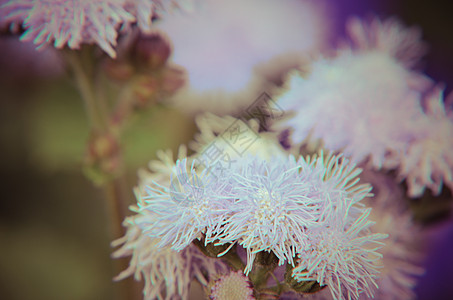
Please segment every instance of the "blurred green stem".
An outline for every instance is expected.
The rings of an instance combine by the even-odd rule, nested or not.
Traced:
[[[69,50],[65,52],[65,57],[71,68],[73,72],[77,87],[83,99],[88,116],[91,128],[96,131],[101,131],[105,129],[105,123],[103,120],[102,115],[98,108],[96,104],[96,98],[92,81],[90,83],[90,76],[88,68],[84,62],[83,55],[82,51],[75,51]]]

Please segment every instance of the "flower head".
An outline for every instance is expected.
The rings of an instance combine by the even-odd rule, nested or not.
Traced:
[[[403,153],[415,134],[410,128],[422,115],[420,103],[421,94],[409,85],[408,81],[413,75],[386,54],[378,52],[371,52],[355,54],[348,52],[344,52],[334,59],[322,59],[313,63],[311,74],[306,78],[296,75],[292,77],[289,89],[279,100],[279,105],[285,109],[296,113],[293,118],[285,121],[283,125],[289,125],[293,132],[292,137],[296,144],[309,138],[311,140],[322,139],[326,148],[333,151],[341,151],[354,162],[362,162],[369,158],[372,165],[377,168],[387,165],[395,166],[393,161],[386,160],[390,153]]]
[[[305,247],[299,250],[299,264],[293,271],[293,277],[299,281],[316,281],[322,286],[327,285],[334,299],[358,299],[360,293],[364,292],[367,296],[372,297],[372,293],[377,286],[376,279],[379,272],[374,262],[382,256],[375,251],[383,245],[381,241],[387,235],[369,233],[369,227],[374,223],[368,220],[370,209],[365,210],[361,216],[354,220],[348,213],[349,205],[339,209],[337,215],[331,218],[322,226],[311,230],[307,233],[308,241]]]
[[[406,28],[395,18],[391,18],[384,20],[374,17],[368,22],[355,17],[348,20],[346,26],[347,32],[352,43],[352,47],[358,51],[377,51],[385,53],[394,58],[407,67],[411,67],[419,61],[426,51],[426,46],[421,40],[421,31],[417,28]]]
[[[117,31],[122,24],[134,21],[134,17],[127,12],[124,8],[124,0],[76,0],[72,1],[56,0],[12,0],[1,7],[2,12],[9,21],[23,22],[23,25],[26,30],[21,39],[25,41],[32,41],[40,47],[53,42],[56,48],[61,48],[66,45],[73,49],[78,49],[82,43],[96,43],[107,53],[112,57],[116,56],[115,52],[113,48],[116,44]]]
[[[251,300],[255,299],[253,296],[253,290],[250,285],[250,283],[243,273],[239,271],[235,272],[231,272],[228,274],[222,276],[214,282],[210,290],[210,299],[217,300],[226,300],[230,299],[241,300]]]
[[[405,178],[408,185],[408,196],[415,197],[421,196],[427,187],[436,195],[440,193],[444,182],[449,187],[453,189],[453,150],[453,121],[448,116],[448,112],[445,108],[443,97],[443,92],[440,88],[436,88],[431,94],[427,96],[426,106],[426,110],[423,116],[413,128],[418,131],[416,137],[410,144],[406,152],[399,157],[401,161],[399,172],[400,177]]]
[[[122,246],[111,255],[115,258],[131,256],[130,266],[118,275],[114,280],[120,280],[133,275],[136,280],[140,280],[144,279],[145,283],[143,292],[145,300],[158,299],[173,299],[180,296],[183,299],[187,299],[191,280],[196,277],[200,283],[206,286],[211,277],[218,272],[225,272],[227,267],[220,262],[221,261],[208,258],[201,253],[192,245],[179,252],[173,250],[168,247],[157,247],[158,240],[143,234],[141,224],[144,219],[148,219],[152,216],[141,215],[137,215],[127,218],[124,222],[124,226],[128,228],[125,236],[113,242],[112,246]]]
[[[221,183],[212,178],[204,171],[199,175],[194,168],[193,163],[189,169],[187,163],[187,158],[181,161],[177,161],[170,181],[163,184],[155,183],[145,186],[144,191],[140,191],[136,194],[139,199],[140,210],[146,212],[151,212],[159,217],[157,222],[153,219],[144,222],[146,226],[145,234],[160,238],[159,247],[170,246],[175,250],[180,251],[186,247],[196,238],[201,238],[202,232],[209,236],[214,227],[221,224],[222,217],[226,210],[225,207],[228,203],[228,199],[223,196],[222,192],[225,186]]]

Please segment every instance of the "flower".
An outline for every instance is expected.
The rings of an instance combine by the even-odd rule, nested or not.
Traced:
[[[406,67],[411,67],[418,63],[420,59],[425,53],[427,47],[421,40],[421,31],[417,28],[405,28],[397,18],[391,18],[384,20],[374,17],[368,22],[355,17],[349,19],[346,25],[347,32],[352,44],[352,48],[359,52],[378,51],[384,53],[391,57],[393,57]]]
[[[262,251],[273,252],[279,260],[281,266],[285,261],[294,266],[294,259],[298,247],[307,243],[307,233],[312,228],[323,226],[324,222],[336,214],[345,202],[349,207],[347,215],[352,217],[362,210],[357,203],[368,195],[370,189],[369,185],[356,185],[358,179],[354,178],[361,172],[352,165],[348,165],[348,160],[340,160],[340,157],[329,156],[325,160],[322,154],[318,157],[296,160],[293,155],[286,158],[274,157],[267,161],[259,158],[245,157],[228,179],[231,188],[229,196],[235,200],[229,207],[230,211],[226,216],[222,229],[212,236],[213,241],[218,240],[218,244],[237,242],[247,250],[247,265],[245,269],[246,275],[251,271],[256,254]]]
[[[96,43],[108,54],[114,58],[116,55],[113,48],[116,44],[117,32],[118,28],[123,24],[134,21],[134,17],[124,10],[124,0],[76,0],[72,1],[56,0],[12,0],[1,7],[2,13],[5,17],[7,21],[16,22],[23,22],[23,25],[26,30],[20,40],[28,41],[32,41],[40,47],[53,42],[56,48],[61,48],[66,45],[73,49],[79,49],[82,43]]]
[[[407,70],[386,54],[375,51],[355,54],[349,51],[344,51],[333,59],[322,59],[312,63],[312,71],[306,79],[296,74],[291,78],[288,90],[278,99],[278,104],[284,109],[296,113],[293,118],[280,122],[284,126],[290,127],[292,131],[292,138],[295,143],[320,139],[324,142],[324,147],[332,151],[341,151],[354,162],[358,163],[369,159],[372,166],[378,169],[384,167],[395,167],[398,162],[387,159],[390,155],[403,153],[416,134],[411,128],[422,116],[422,111],[420,103],[421,94],[418,90],[414,90],[408,82],[413,78],[413,74]]]
[[[176,251],[180,251],[186,247],[196,238],[201,238],[202,233],[205,233],[209,238],[211,230],[216,226],[220,226],[223,215],[229,202],[222,194],[225,184],[217,181],[204,171],[199,176],[192,164],[188,171],[187,162],[187,158],[176,162],[176,166],[173,170],[173,176],[170,181],[163,184],[155,183],[145,186],[144,191],[137,193],[140,210],[142,212],[152,212],[158,216],[157,223],[155,219],[144,220],[143,224],[146,228],[143,232],[152,237],[160,238],[158,245],[160,247],[169,246]]]
[[[382,259],[375,262],[380,269],[380,275],[376,282],[379,287],[375,293],[376,299],[415,299],[415,294],[413,290],[417,282],[418,277],[424,273],[424,269],[421,267],[423,256],[420,250],[417,246],[421,240],[421,229],[413,222],[411,212],[403,205],[404,189],[391,177],[376,171],[374,172],[368,171],[360,178],[372,184],[374,196],[366,199],[365,203],[373,208],[369,217],[377,222],[370,228],[373,233],[387,233],[388,237],[385,242],[386,245],[376,251],[382,255]],[[366,299],[366,297],[362,297],[359,299]]]
[[[308,230],[307,235],[308,241],[303,248],[299,249],[299,264],[293,271],[292,276],[299,281],[316,281],[322,286],[327,285],[334,299],[358,299],[360,293],[364,292],[368,297],[372,297],[372,293],[377,286],[376,279],[379,272],[374,262],[382,256],[376,251],[384,244],[380,241],[385,238],[386,234],[379,234],[369,233],[369,228],[374,223],[368,220],[371,209],[364,210],[363,214],[356,219],[352,219],[348,212],[351,203],[340,208],[337,215],[331,218],[322,226]]]
[[[209,299],[218,300],[226,300],[230,299],[241,300],[251,300],[255,299],[253,296],[253,290],[250,285],[250,283],[243,273],[239,271],[235,272],[231,272],[228,274],[222,276],[214,282],[210,290],[210,295]]]
[[[310,184],[303,181],[299,173],[300,168],[293,157],[285,160],[275,157],[268,162],[264,160],[250,158],[244,159],[244,166],[232,174],[230,179],[232,187],[232,198],[237,199],[230,207],[230,212],[221,231],[211,239],[218,240],[220,244],[238,241],[247,251],[247,265],[245,271],[246,275],[250,272],[257,252],[264,251],[272,251],[279,259],[281,265],[286,260],[293,265],[296,244],[304,242],[305,228],[316,222],[319,217],[319,199],[310,199]]]
[[[230,169],[240,161],[243,156],[252,155],[268,160],[275,156],[287,157],[287,154],[279,143],[277,136],[273,133],[269,132],[259,132],[259,123],[254,119],[247,121],[230,116],[218,116],[208,113],[200,115],[196,117],[196,123],[201,133],[195,135],[195,140],[188,145],[197,153],[193,156],[197,166],[201,168],[206,168],[217,173]]]
[[[122,246],[111,255],[115,258],[132,256],[129,267],[118,275],[114,280],[120,280],[133,275],[136,280],[144,279],[145,283],[143,292],[145,300],[158,299],[173,299],[180,296],[183,299],[187,299],[191,280],[195,277],[202,285],[206,286],[211,277],[219,272],[225,272],[227,268],[218,260],[207,258],[192,245],[179,252],[175,251],[168,247],[157,247],[158,240],[143,234],[141,227],[143,220],[148,219],[153,216],[137,214],[131,217],[126,218],[123,224],[127,228],[127,232],[125,236],[113,242],[112,246]]]
[[[426,98],[426,108],[425,113],[413,129],[417,131],[416,138],[411,142],[407,150],[399,158],[401,162],[399,169],[399,176],[406,179],[408,186],[408,194],[412,197],[417,197],[421,196],[427,187],[436,195],[440,193],[444,182],[451,189],[453,189],[453,151],[453,121],[448,116],[449,112],[445,108],[442,89],[437,86]]]

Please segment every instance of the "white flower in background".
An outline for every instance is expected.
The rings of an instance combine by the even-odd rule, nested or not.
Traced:
[[[230,116],[218,116],[208,113],[197,116],[196,121],[200,133],[196,134],[194,140],[189,145],[197,154],[193,155],[197,166],[204,168],[216,169],[218,171],[230,169],[239,162],[242,157],[248,156],[252,155],[267,160],[274,156],[287,157],[287,154],[280,144],[276,134],[269,132],[259,132],[260,126],[256,120],[247,121]]]
[[[406,67],[412,67],[419,62],[421,58],[426,52],[426,45],[422,42],[420,29],[416,28],[406,28],[397,18],[391,18],[384,20],[374,17],[369,21],[365,21],[354,17],[349,19],[346,25],[346,29],[350,40],[351,40],[353,49],[363,52],[374,51],[378,51],[384,53],[396,59]]]
[[[205,256],[193,245],[188,246],[182,251],[178,252],[168,247],[157,247],[158,240],[143,234],[141,227],[141,223],[144,219],[148,219],[152,216],[140,215],[126,218],[123,225],[128,228],[126,235],[112,243],[113,247],[121,246],[111,255],[115,258],[131,256],[130,266],[118,275],[114,280],[121,280],[129,276],[134,276],[135,280],[144,280],[144,288],[143,292],[145,300],[158,299],[172,299],[176,298],[187,299],[190,285],[193,278],[196,278],[202,285],[206,286],[211,278],[219,272],[225,272],[228,268],[218,260],[212,259]]]
[[[177,151],[177,155],[178,156],[174,157],[172,150],[168,149],[164,151],[165,150],[158,150],[156,153],[157,159],[151,160],[148,164],[148,169],[143,168],[138,170],[138,174],[139,180],[138,189],[143,190],[145,186],[151,184],[155,182],[162,184],[170,181],[175,167],[176,165],[175,160],[181,160],[187,157],[187,148],[185,145],[181,145]]]
[[[356,219],[351,219],[348,213],[349,204],[339,209],[337,216],[330,218],[321,227],[309,229],[307,233],[308,241],[299,251],[299,264],[293,271],[293,277],[299,281],[316,281],[322,286],[327,285],[334,299],[358,299],[361,293],[365,293],[368,297],[372,297],[375,288],[377,288],[376,279],[379,273],[375,263],[382,256],[376,251],[383,245],[382,240],[387,236],[383,234],[371,234],[368,229],[374,223],[368,220],[370,209],[365,210],[361,216]]]
[[[57,48],[61,48],[66,45],[73,49],[79,49],[82,43],[95,43],[101,47],[104,51],[112,57],[116,56],[114,48],[116,45],[117,31],[121,25],[135,20],[133,16],[124,10],[124,0],[75,0],[71,1],[57,0],[12,0],[1,7],[1,13],[5,18],[6,21],[15,22],[23,22],[23,26],[25,31],[20,40],[31,41],[39,47],[52,43]]]
[[[377,251],[383,256],[382,260],[376,261],[376,265],[381,268],[379,277],[376,281],[379,288],[375,293],[376,299],[402,300],[415,299],[414,288],[419,278],[425,271],[422,267],[423,257],[420,247],[420,242],[423,240],[420,228],[413,222],[411,213],[405,205],[403,199],[405,192],[403,188],[392,177],[380,172],[366,171],[361,175],[361,179],[372,184],[374,196],[366,199],[365,204],[373,208],[369,217],[377,222],[370,228],[373,233],[384,233],[389,235],[385,241],[385,245]],[[368,299],[364,294],[359,299]]]
[[[296,143],[304,142],[308,138],[312,140],[322,139],[325,149],[342,152],[354,162],[359,163],[369,158],[371,163],[375,168],[388,167],[395,167],[398,161],[387,160],[389,154],[399,154],[404,152],[416,133],[410,129],[422,116],[422,111],[420,103],[421,97],[420,93],[412,89],[407,81],[414,76],[393,59],[384,53],[373,51],[355,54],[349,51],[344,51],[332,59],[323,59],[313,62],[311,73],[305,78],[297,74],[292,76],[289,86],[278,101],[278,105],[288,111],[294,112],[294,117],[283,122],[283,127],[288,126],[292,131],[292,140]]]
[[[426,97],[426,105],[425,113],[419,122],[418,126],[413,128],[419,132],[408,148],[400,157],[401,163],[399,170],[399,175],[403,178],[405,178],[408,185],[408,196],[415,197],[421,196],[427,187],[436,195],[440,194],[443,183],[453,190],[453,120],[448,117],[449,112],[445,108],[443,96],[443,91],[439,88],[435,88],[433,92]]]

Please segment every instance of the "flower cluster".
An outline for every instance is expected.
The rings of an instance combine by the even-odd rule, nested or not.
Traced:
[[[434,88],[431,80],[422,74],[411,69],[423,54],[425,47],[419,40],[419,31],[415,29],[406,29],[393,19],[382,22],[376,18],[369,23],[353,19],[347,24],[351,42],[339,50],[335,56],[316,60],[311,64],[311,72],[307,75],[294,73],[278,102],[284,109],[294,112],[294,117],[279,123],[276,127],[290,128],[294,144],[311,143],[321,140],[325,148],[343,153],[355,163],[366,163],[376,169],[397,169],[401,178],[406,180],[409,187],[408,194],[412,197],[421,196],[427,186],[435,195],[439,193],[444,183],[452,188],[452,174],[453,162],[450,151],[453,131],[453,122],[443,104],[442,92],[438,87]]]
[[[369,227],[374,223],[368,220],[369,211],[360,202],[369,195],[370,185],[358,184],[358,170],[341,156],[321,155],[306,158],[280,155],[268,159],[247,155],[238,159],[231,167],[219,173],[203,166],[197,166],[194,157],[178,160],[172,168],[171,176],[158,181],[151,180],[137,190],[138,205],[137,218],[143,239],[152,239],[155,249],[168,249],[182,253],[192,246],[194,240],[204,241],[204,245],[228,246],[219,256],[225,255],[236,243],[247,251],[247,261],[243,271],[247,275],[252,275],[257,254],[266,252],[275,254],[279,265],[287,264],[294,267],[293,276],[298,281],[316,281],[320,284],[329,286],[335,299],[342,299],[344,293],[357,300],[360,293],[372,294],[378,272],[373,262],[381,257],[376,251],[380,248],[385,235],[370,233]]]
[[[117,42],[118,30],[126,28],[131,24],[138,23],[138,27],[145,32],[150,32],[152,19],[155,14],[160,14],[170,8],[177,5],[177,1],[143,0],[76,0],[72,1],[58,0],[11,0],[0,7],[0,16],[5,19],[1,22],[10,22],[16,24],[23,24],[25,32],[20,39],[24,41],[33,41],[39,48],[53,42],[56,48],[61,48],[66,45],[72,49],[79,49],[82,44],[89,43],[95,43],[112,57],[116,57],[115,48]]]

